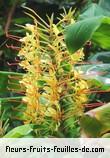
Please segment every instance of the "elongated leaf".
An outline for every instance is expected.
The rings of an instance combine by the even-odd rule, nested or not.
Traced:
[[[85,114],[81,119],[80,121],[83,133],[88,137],[88,136],[91,137],[95,137],[99,136],[98,137],[102,136],[105,137],[106,135],[105,136],[102,134],[108,133],[110,130],[110,103],[109,103],[107,104],[106,104],[102,106],[89,111],[85,113]]]
[[[110,63],[110,52],[97,52],[96,54],[91,56],[90,58],[89,56],[89,60],[90,62],[94,62],[99,63],[97,62],[106,63],[104,64]]]
[[[100,121],[102,124],[103,122],[103,125],[107,128],[105,129],[109,131],[110,129],[110,103],[109,103],[107,104],[106,104],[100,107],[94,109],[88,112],[89,115],[94,114],[94,117]]]
[[[110,25],[110,19],[109,17],[99,16],[101,17],[97,16],[99,17],[94,17],[85,19],[70,25],[66,28],[65,33],[65,39],[68,49],[71,54],[75,52],[82,47],[83,47],[86,42],[91,39],[91,40],[97,44],[99,44],[99,46],[103,48],[110,49],[110,33],[109,29]]]
[[[99,137],[101,133],[101,131],[103,128],[103,124],[95,118],[91,117],[87,115],[83,116],[82,115],[80,122],[81,127],[83,131],[86,135],[88,137]]]
[[[101,47],[105,49],[108,49],[109,51],[110,47],[110,30],[109,32],[110,24],[110,18],[105,18],[103,22],[93,35],[92,37],[92,41]]]
[[[72,53],[73,53],[79,49],[91,38],[93,34],[100,25],[101,23],[102,17],[99,18],[95,17],[97,18],[93,18],[77,22],[74,24],[70,25],[66,28],[65,35],[65,40],[68,48],[71,54]]]
[[[5,135],[4,138],[22,138],[30,134],[33,130],[33,125],[31,124],[26,124],[28,125],[23,125],[15,128]]]

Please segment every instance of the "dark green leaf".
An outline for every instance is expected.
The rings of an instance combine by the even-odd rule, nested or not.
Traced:
[[[0,24],[0,35],[1,37],[4,33],[2,26]]]
[[[84,20],[77,22],[74,24],[69,25],[66,29],[65,32],[65,40],[68,48],[71,54],[75,52],[82,47],[83,47],[84,44],[89,40],[90,40],[90,39],[95,31],[96,31],[101,24],[102,18],[103,17],[94,17],[96,18],[92,18]]]
[[[79,49],[83,47],[86,42],[91,39],[94,43],[98,44],[99,46],[103,48],[110,49],[110,30],[109,32],[110,24],[110,19],[109,17],[99,16],[97,17],[87,18],[86,20],[82,20],[73,24],[70,25],[66,28],[65,33],[65,39],[68,49],[71,54],[75,52]]]

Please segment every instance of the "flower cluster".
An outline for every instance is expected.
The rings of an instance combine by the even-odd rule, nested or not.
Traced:
[[[54,24],[53,15],[49,18],[48,16],[48,24],[42,19],[32,10],[27,9],[36,15],[36,19],[32,14],[26,13],[34,19],[34,25],[28,24],[24,27],[26,30],[26,36],[20,40],[22,43],[21,49],[18,55],[21,60],[20,65],[26,72],[23,78],[20,83],[25,89],[25,95],[23,99],[27,106],[25,113],[25,123],[32,123],[38,125],[40,129],[46,130],[45,135],[49,135],[54,132],[59,130],[67,129],[68,131],[72,129],[74,122],[69,122],[70,118],[72,121],[82,115],[84,110],[84,105],[87,101],[87,95],[83,92],[88,89],[87,82],[81,78],[81,74],[75,69],[75,65],[79,62],[83,60],[84,54],[82,49],[75,53],[71,55],[68,50],[65,43],[64,38],[64,32],[65,26],[69,24],[74,22],[73,17],[73,12],[71,8],[67,14],[65,10],[64,13],[59,20],[57,24]]]

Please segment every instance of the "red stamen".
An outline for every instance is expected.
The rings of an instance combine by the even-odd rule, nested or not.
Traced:
[[[110,90],[87,90],[89,91],[84,91],[84,93],[105,93],[110,92]]]
[[[94,72],[87,74],[82,73],[84,74],[80,74],[80,77],[83,77],[96,75],[104,75],[108,73],[106,72],[95,72],[93,73]]]
[[[15,102],[22,103],[22,100],[18,100],[12,99],[13,100],[10,99],[7,101],[11,102]]]
[[[8,66],[16,66],[20,63],[11,63],[7,62]]]
[[[17,83],[19,84],[15,83],[13,83],[9,81],[8,80],[8,85],[12,85],[16,86],[22,90],[24,90],[22,86],[20,85],[22,84]]]
[[[18,83],[13,83],[8,80],[8,84],[9,84],[15,85],[20,87],[22,86]]]
[[[19,38],[20,40],[21,38],[21,37],[13,35],[7,34],[6,33],[6,37],[17,41],[20,42]]]
[[[91,108],[94,107],[98,107],[104,105],[104,103],[91,103],[89,104],[85,104],[84,103],[85,107]]]
[[[6,47],[12,49],[19,51],[20,49],[20,47],[18,47],[11,45],[10,46],[6,44]]]
[[[14,79],[19,80],[23,77],[21,76],[14,76],[8,75],[9,80],[10,79]]]
[[[102,64],[102,62],[79,62],[76,64]]]
[[[21,103],[25,103],[22,99],[20,100],[10,99],[7,101],[12,102],[16,102]]]
[[[12,107],[12,110],[15,111],[21,112],[22,111],[14,107]]]
[[[19,94],[25,95],[25,91],[18,91],[15,89],[14,89],[7,87],[8,90]]]
[[[17,120],[24,121],[18,117],[11,116],[11,119],[16,120]]]

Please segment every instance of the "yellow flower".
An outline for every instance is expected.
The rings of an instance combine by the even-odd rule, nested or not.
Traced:
[[[35,31],[35,25],[30,24],[26,24],[26,29],[32,32]]]
[[[75,70],[74,65],[78,62],[82,61],[84,57],[83,48],[72,55],[70,55],[66,47],[63,34],[64,30],[63,25],[70,23],[75,23],[72,19],[73,12],[70,10],[66,16],[62,15],[63,19],[60,20],[57,24],[53,24],[52,18],[49,19],[50,24],[46,24],[40,17],[40,20],[42,23],[35,21],[35,18],[33,18],[35,23],[34,25],[26,24],[25,29],[29,31],[24,38],[21,39],[22,45],[21,49],[18,55],[22,60],[20,66],[25,69],[26,73],[23,78],[20,82],[21,86],[25,86],[25,95],[22,100],[26,103],[26,111],[24,112],[26,120],[23,122],[28,123],[43,124],[48,125],[54,129],[51,130],[55,131],[62,123],[62,118],[72,117],[77,115],[78,116],[82,114],[84,110],[84,104],[88,99],[86,94],[83,92],[89,88],[85,80],[81,78],[82,72]],[[62,62],[64,64],[62,67]],[[67,106],[64,105],[67,104]]]

